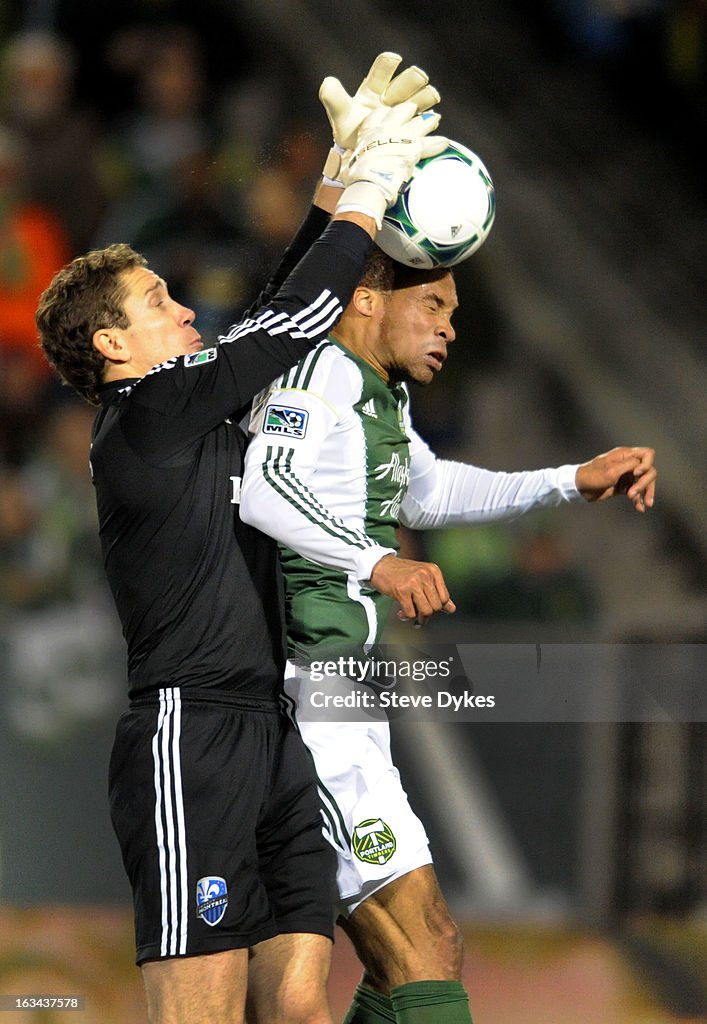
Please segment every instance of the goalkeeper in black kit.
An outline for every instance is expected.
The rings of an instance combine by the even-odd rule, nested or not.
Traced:
[[[239,424],[254,395],[326,337],[351,297],[383,215],[419,158],[443,150],[446,140],[430,136],[440,118],[428,110],[439,98],[418,68],[392,77],[400,59],[383,53],[353,98],[340,89],[326,110],[350,145],[330,154],[325,172],[344,181],[344,191],[320,184],[310,212],[273,278],[246,317],[213,342],[204,343],[194,324],[195,314],[170,296],[167,285],[129,245],[117,244],[76,259],[57,274],[39,301],[37,323],[44,352],[63,380],[97,408],[90,455],[105,568],[127,641],[130,708],[119,721],[110,766],[110,809],[134,897],[137,955],[146,989],[149,1020],[161,1024],[240,1024],[245,1019],[272,1024],[326,1024],[331,1021],[325,989],[331,949],[335,865],[323,835],[312,762],[296,731],[277,708],[285,659],[277,545],[239,518],[239,492],[246,438]]]

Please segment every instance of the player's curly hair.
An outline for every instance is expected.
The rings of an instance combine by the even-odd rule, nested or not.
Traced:
[[[40,298],[36,318],[41,346],[49,363],[55,368],[62,380],[92,405],[98,404],[98,389],[103,382],[106,359],[95,348],[92,341],[94,333],[102,328],[126,328],[130,324],[124,310],[125,286],[123,275],[130,270],[147,265],[145,258],[126,244],[120,243],[78,257],[59,271]]]
[[[424,274],[426,280],[442,277],[453,272],[448,268],[439,268],[423,270],[409,267],[392,259],[374,244],[367,258],[359,285],[376,291],[389,292],[414,285],[420,281]]]

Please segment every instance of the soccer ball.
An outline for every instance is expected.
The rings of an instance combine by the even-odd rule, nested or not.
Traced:
[[[396,202],[386,213],[375,243],[391,258],[413,268],[423,269],[454,266],[472,255],[485,241],[492,227],[495,215],[495,194],[491,177],[479,157],[461,144],[451,141],[441,154],[421,160],[416,166],[412,177],[402,190]]]

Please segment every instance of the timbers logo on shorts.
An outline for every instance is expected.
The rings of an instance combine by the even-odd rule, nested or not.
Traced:
[[[369,864],[384,864],[394,855],[396,848],[396,840],[390,828],[380,819],[367,819],[354,828],[352,842],[355,855],[362,861]]]

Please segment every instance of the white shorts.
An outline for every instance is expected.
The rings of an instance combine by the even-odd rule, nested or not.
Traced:
[[[412,810],[391,757],[389,725],[387,721],[310,721],[304,709],[310,707],[311,691],[323,689],[322,684],[314,685],[299,670],[295,677],[289,668],[285,688],[288,710],[313,757],[323,806],[324,833],[337,853],[337,884],[340,898],[337,915],[348,916],[367,898],[396,878],[432,862],[427,835],[421,821]],[[327,679],[325,686],[329,691],[333,680]]]

